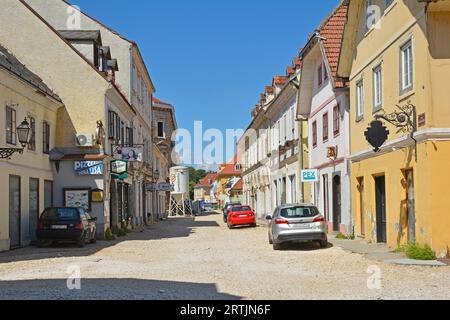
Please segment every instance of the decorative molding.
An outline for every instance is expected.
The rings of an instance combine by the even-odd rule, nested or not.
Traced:
[[[395,151],[398,149],[414,146],[416,142],[409,136],[405,136],[393,140],[384,145],[378,153],[376,153],[372,150],[365,150],[350,156],[348,159],[352,162],[357,162],[376,157]],[[450,128],[429,128],[414,133],[414,137],[418,144],[431,141],[450,141]]]

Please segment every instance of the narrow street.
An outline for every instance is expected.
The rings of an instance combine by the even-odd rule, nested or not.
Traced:
[[[273,251],[267,240],[267,229],[263,226],[253,229],[248,228],[229,230],[223,222],[219,213],[194,219],[184,218],[174,218],[147,229],[143,232],[131,234],[119,241],[98,243],[81,249],[68,245],[40,249],[31,247],[0,254],[0,299],[227,299],[436,299],[450,299],[450,267],[436,268],[408,266],[396,266],[369,260],[360,255],[347,252],[337,246],[319,250],[315,245],[292,245],[279,252]],[[81,290],[67,290],[68,268],[78,266],[81,273]],[[377,266],[381,272],[381,290],[369,290],[367,283],[370,275],[367,271],[370,266]]]

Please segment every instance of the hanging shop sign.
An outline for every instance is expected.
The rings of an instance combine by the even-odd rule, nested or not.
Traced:
[[[103,162],[101,161],[74,161],[74,170],[77,174],[81,176],[88,175],[102,175],[103,173]]]
[[[301,172],[301,176],[302,182],[317,182],[319,181],[318,174],[318,170],[314,169],[310,169],[312,170],[302,170]]]
[[[161,183],[157,184],[150,184],[146,186],[146,191],[153,192],[153,191],[168,192],[174,192],[175,190],[174,185],[173,185],[169,183]]]
[[[115,161],[111,161],[111,173],[118,175],[120,175],[128,172],[128,161],[116,160]]]
[[[144,146],[136,145],[138,146],[126,147],[117,146],[114,152],[114,158],[119,160],[123,160],[133,162],[143,162]]]
[[[96,189],[91,191],[91,201],[94,203],[102,203],[104,200],[104,194],[103,190],[99,189]]]
[[[113,160],[115,161],[111,161],[111,177],[114,179],[124,180],[128,178],[128,172],[127,174],[128,168],[128,163],[127,161],[117,160]]]

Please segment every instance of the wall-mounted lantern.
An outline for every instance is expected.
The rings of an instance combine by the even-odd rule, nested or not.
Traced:
[[[29,137],[31,129],[29,124],[26,118],[25,119],[16,129],[16,132],[18,140],[22,147],[23,148],[0,148],[0,159],[10,159],[11,156],[15,153],[17,153],[22,154],[29,141]]]

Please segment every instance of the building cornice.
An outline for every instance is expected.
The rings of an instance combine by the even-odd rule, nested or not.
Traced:
[[[404,136],[391,141],[384,145],[379,152],[375,153],[370,149],[351,155],[348,159],[352,162],[358,162],[383,155],[392,152],[405,148],[412,146],[417,142],[417,144],[433,141],[450,141],[450,128],[428,128],[414,133],[413,138],[410,136]]]

